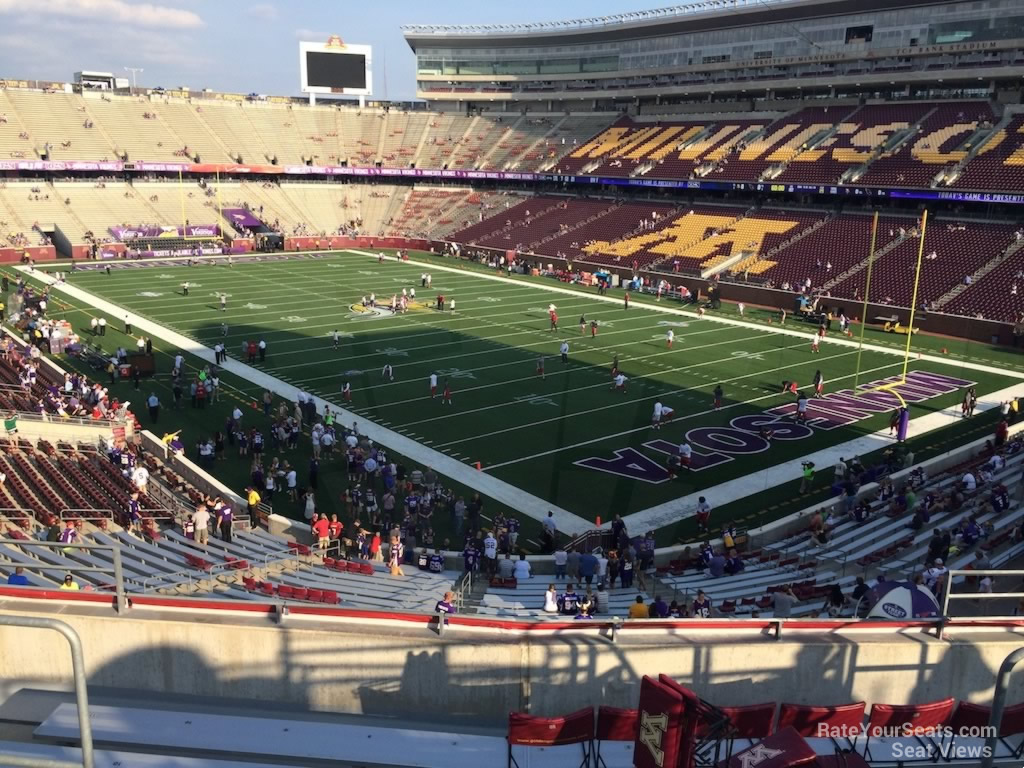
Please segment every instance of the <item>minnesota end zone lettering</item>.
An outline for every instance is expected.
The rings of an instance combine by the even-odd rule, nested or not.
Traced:
[[[789,419],[796,411],[795,402],[759,413],[734,417],[727,426],[694,428],[687,432],[685,438],[692,448],[690,471],[702,471],[733,461],[735,457],[754,455],[768,450],[770,442],[759,435],[762,427],[773,430],[772,440],[791,441],[805,439],[814,434],[814,428],[830,431],[900,407],[900,400],[891,392],[843,390],[809,402],[807,424],[797,423]],[[592,457],[574,462],[579,466],[655,484],[663,483],[669,478],[664,467],[635,448],[615,450],[615,458]],[[907,403],[918,403],[974,385],[973,381],[927,372],[911,372],[897,390]],[[679,445],[661,438],[643,443],[643,448],[667,455],[677,454]],[[899,382],[898,376],[862,385],[861,390],[871,390],[883,385]]]

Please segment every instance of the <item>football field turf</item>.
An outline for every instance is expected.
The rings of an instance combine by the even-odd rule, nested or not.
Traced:
[[[75,285],[210,346],[223,340],[230,355],[243,360],[242,343],[266,339],[269,354],[260,369],[337,403],[346,380],[353,391],[351,410],[466,463],[480,462],[484,471],[586,518],[641,510],[887,426],[889,408],[797,434],[777,426],[778,436],[766,451],[736,443],[737,428],[752,433],[769,418],[750,418],[795,400],[781,392],[781,381],[793,379],[809,391],[813,374],[820,368],[829,392],[853,387],[858,363],[857,349],[825,343],[813,354],[809,338],[777,334],[770,325],[740,326],[660,312],[637,301],[626,311],[619,298],[611,304],[586,291],[564,296],[544,289],[563,284],[534,278],[498,282],[479,272],[434,270],[431,289],[421,287],[422,265],[379,262],[359,252],[224,266],[158,266],[76,273],[70,279]],[[661,470],[668,450],[692,432],[721,451],[703,450],[705,467],[670,482]],[[976,383],[979,394],[999,390],[1020,379],[995,372],[963,369],[954,359],[947,364],[914,359],[909,369]],[[861,385],[901,374],[903,361],[899,356],[866,350],[860,357]],[[416,302],[406,314],[364,311],[360,299],[375,294],[379,305],[404,289],[416,288]],[[911,407],[914,417],[960,402],[962,391],[953,385]],[[656,400],[675,409],[674,420],[656,432],[650,426]],[[610,368],[615,355],[628,380],[625,392],[611,390]],[[437,311],[433,301],[439,293],[456,300],[455,311]],[[712,408],[712,390],[719,383],[725,392],[721,409]],[[433,371],[439,376],[438,397],[431,399],[427,379]],[[550,330],[547,306],[556,305],[560,330]],[[440,394],[446,380],[451,385],[453,404],[443,404]],[[560,342],[570,343],[569,363],[559,361]],[[394,366],[394,382],[381,377],[385,363]],[[535,373],[539,356],[546,362],[544,379]],[[193,283],[188,298],[180,294],[185,280]],[[227,294],[227,310],[221,313],[218,295]],[[335,328],[342,336],[338,350],[331,340]],[[669,328],[676,334],[671,349],[665,341]],[[600,324],[592,338],[589,323]],[[581,335],[580,315],[588,324]]]

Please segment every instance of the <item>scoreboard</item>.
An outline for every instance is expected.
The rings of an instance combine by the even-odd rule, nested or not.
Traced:
[[[316,94],[354,95],[364,97],[372,95],[372,46],[346,44],[337,36],[332,36],[325,42],[299,42],[301,87],[303,93]]]

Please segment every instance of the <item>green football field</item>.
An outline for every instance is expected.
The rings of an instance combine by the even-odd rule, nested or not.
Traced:
[[[809,337],[782,336],[764,322],[745,328],[660,312],[639,301],[624,310],[620,291],[614,304],[599,300],[590,289],[566,296],[545,289],[563,284],[535,278],[496,282],[478,270],[434,271],[431,289],[421,287],[422,265],[376,261],[356,252],[218,267],[157,266],[74,273],[71,283],[210,346],[223,340],[231,357],[243,359],[242,344],[263,338],[268,344],[267,361],[256,366],[311,392],[340,403],[343,382],[352,384],[351,410],[463,462],[480,463],[484,471],[584,517],[643,509],[885,427],[889,414],[879,413],[799,439],[773,441],[770,450],[733,456],[672,482],[659,475],[667,444],[678,444],[692,429],[728,427],[733,420],[794,402],[780,391],[783,379],[794,379],[806,388],[819,368],[830,392],[853,386],[858,364],[857,350],[825,343],[815,355]],[[913,360],[910,369],[976,382],[979,394],[1001,389],[1020,379],[992,371],[964,370],[953,357],[948,364]],[[865,350],[859,359],[861,384],[901,374],[901,357]],[[404,315],[363,311],[361,299],[375,293],[379,305],[404,289],[416,289],[416,304]],[[951,390],[912,407],[914,417],[959,402],[963,392]],[[656,400],[675,409],[674,421],[655,432],[650,426]],[[611,390],[610,367],[615,356],[628,380],[625,392]],[[438,311],[432,304],[438,292],[456,300],[455,310]],[[721,409],[712,408],[712,390],[719,383],[725,392]],[[547,307],[556,305],[560,330],[551,331]],[[453,404],[443,404],[440,394],[446,380],[452,389]],[[430,398],[429,374],[439,375],[438,397]],[[568,364],[561,363],[558,346],[566,340],[570,346]],[[394,381],[381,377],[386,363],[394,367]],[[539,357],[544,357],[545,378],[535,373]],[[227,294],[227,311],[220,311],[219,294]],[[180,290],[186,279],[193,285],[187,298]],[[669,328],[676,336],[670,349],[665,340]],[[331,337],[336,329],[342,337],[336,350]],[[597,336],[591,337],[590,321],[598,321]],[[979,346],[976,360],[990,353]],[[581,314],[588,326],[580,333]]]

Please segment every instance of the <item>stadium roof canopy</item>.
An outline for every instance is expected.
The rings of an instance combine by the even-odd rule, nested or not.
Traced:
[[[645,11],[561,21],[516,24],[404,25],[401,31],[414,51],[419,45],[441,45],[455,47],[546,45],[608,42],[724,28],[809,19],[852,13],[862,13],[918,6],[948,4],[932,0],[699,0],[695,2]]]

